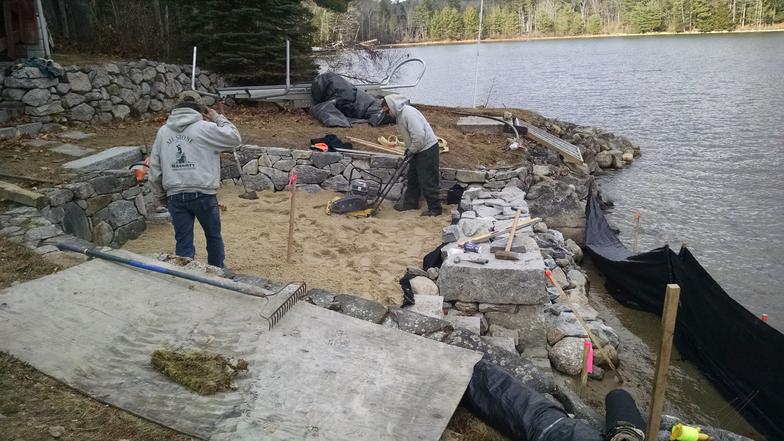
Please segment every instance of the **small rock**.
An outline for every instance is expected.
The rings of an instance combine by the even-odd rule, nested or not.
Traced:
[[[539,233],[543,233],[548,231],[548,228],[545,222],[539,222],[533,226],[533,228],[534,232]]]
[[[66,429],[62,426],[51,426],[48,428],[48,432],[52,437],[57,438],[61,437],[64,433]]]
[[[604,355],[606,352],[615,367],[618,368],[620,364],[619,356],[617,350],[611,345],[609,344],[603,347],[604,352],[599,350],[594,350],[594,361],[596,365],[609,368],[610,367]]]
[[[434,296],[439,294],[439,290],[437,286],[431,279],[426,276],[417,276],[410,280],[412,290],[415,295],[434,295]]]
[[[431,280],[436,281],[438,277],[439,273],[439,268],[437,267],[432,267],[427,270],[428,276]]]
[[[555,281],[555,282],[559,284],[561,288],[565,288],[569,286],[569,282],[567,278],[562,269],[557,267],[553,270],[552,271],[552,276]]]
[[[595,380],[601,381],[604,378],[605,370],[598,366],[593,366],[591,371],[588,375],[589,378]]]
[[[466,302],[456,301],[454,304],[454,308],[466,314],[471,315],[475,314],[475,313],[479,312],[478,303]]]

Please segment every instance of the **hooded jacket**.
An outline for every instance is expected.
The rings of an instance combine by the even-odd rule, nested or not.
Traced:
[[[384,97],[391,114],[396,120],[399,135],[403,139],[406,148],[410,153],[415,154],[426,150],[437,144],[438,140],[429,124],[421,112],[410,105],[410,100],[398,94],[395,94]]]
[[[190,192],[199,192],[207,194],[215,194],[220,184],[220,153],[238,146],[241,142],[239,131],[224,115],[218,115],[214,122],[204,121],[201,112],[188,108],[175,108],[171,113],[165,125],[160,128],[152,148],[149,169],[149,179],[154,193],[159,200],[177,193]]]

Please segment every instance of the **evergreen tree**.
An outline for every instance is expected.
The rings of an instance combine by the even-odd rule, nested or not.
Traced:
[[[554,21],[547,12],[543,9],[537,9],[535,15],[534,21],[536,30],[541,33],[549,33],[554,31]]]
[[[311,79],[317,70],[311,57],[312,37],[314,33],[310,11],[297,0],[180,0],[182,8],[182,23],[183,39],[186,44],[199,46],[200,65],[222,73],[231,84],[240,85],[279,83],[285,80],[285,39],[291,39],[291,70],[293,79]]]
[[[648,0],[647,2],[634,5],[627,17],[628,23],[635,32],[646,33],[660,31],[662,27],[663,19],[663,12],[657,0]]]
[[[414,39],[426,39],[428,36],[428,31],[431,14],[428,3],[426,2],[418,2],[413,11],[412,23],[414,30]]]
[[[463,39],[476,39],[478,35],[479,25],[479,16],[477,10],[471,6],[467,6],[463,13]]]
[[[702,32],[707,32],[728,30],[732,30],[735,26],[732,21],[731,12],[727,4],[723,1],[709,0],[696,0],[694,6],[696,19],[695,26]]]
[[[597,15],[594,14],[589,17],[586,24],[586,28],[587,32],[593,35],[596,35],[601,33],[603,29],[601,18]]]

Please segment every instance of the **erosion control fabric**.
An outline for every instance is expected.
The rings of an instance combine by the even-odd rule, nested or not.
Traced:
[[[494,428],[512,439],[522,441],[602,441],[602,436],[596,429],[579,420],[573,419],[559,406],[548,399],[542,394],[528,387],[503,369],[487,361],[482,360],[475,365],[473,375],[461,402],[461,404]]]
[[[770,440],[784,440],[784,376],[781,369],[784,364],[784,335],[754,315],[729,296],[698,262],[688,249],[684,248],[677,254],[666,247],[635,255],[624,246],[611,230],[595,198],[589,195],[586,211],[586,247],[593,261],[607,279],[607,290],[619,301],[627,306],[658,314],[662,311],[666,284],[673,283],[680,285],[681,291],[675,331],[675,343],[683,356],[694,362],[731,403],[745,416],[754,427]]]

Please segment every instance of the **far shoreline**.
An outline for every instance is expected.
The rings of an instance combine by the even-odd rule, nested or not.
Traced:
[[[784,27],[781,28],[725,31],[703,32],[667,32],[645,33],[622,33],[587,35],[555,36],[525,36],[510,38],[486,39],[482,39],[480,43],[494,43],[517,42],[548,40],[568,40],[591,39],[617,38],[634,37],[669,36],[721,35],[775,32],[784,32]],[[381,44],[375,47],[383,49],[391,49],[424,46],[462,45],[478,43],[476,39],[469,40],[444,40],[417,42],[401,43]]]

